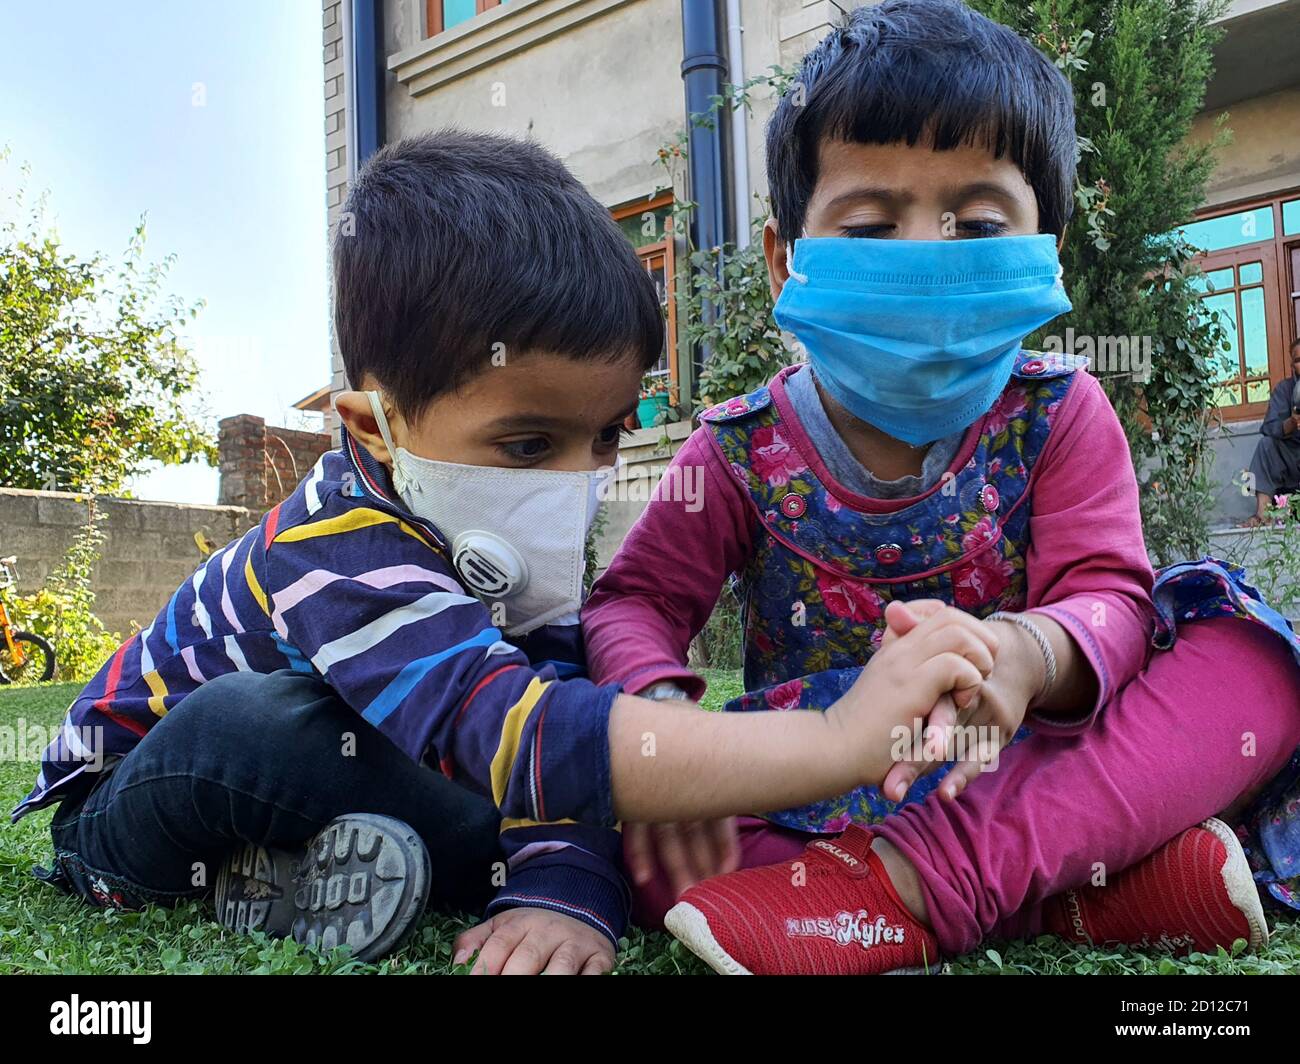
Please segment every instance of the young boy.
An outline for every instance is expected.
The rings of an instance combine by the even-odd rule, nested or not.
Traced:
[[[871,671],[828,716],[769,714],[745,720],[657,705],[584,680],[577,624],[585,534],[642,374],[662,350],[662,320],[652,284],[608,213],[541,147],[494,136],[445,131],[389,145],[365,166],[351,190],[334,248],[335,332],[353,390],[337,396],[343,443],[252,531],[214,554],[179,588],[149,627],[125,642],[76,700],[16,818],[54,802],[55,868],[41,876],[96,905],[172,904],[215,888],[219,920],[238,931],[258,929],[374,959],[397,947],[427,905],[488,908],[488,920],[458,942],[457,961],[478,952],[478,972],[608,971],[626,919],[627,891],[619,870],[617,818],[689,820],[738,812],[773,794],[793,804],[884,777],[890,727],[910,723],[948,690],[972,690],[983,674],[960,655],[971,643],[927,627]],[[508,875],[499,875],[498,818]]]

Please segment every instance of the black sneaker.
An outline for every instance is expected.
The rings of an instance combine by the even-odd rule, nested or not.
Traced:
[[[346,944],[358,960],[375,961],[396,950],[413,930],[424,910],[431,879],[430,860],[424,843],[408,824],[387,816],[359,813],[336,817],[302,847],[288,852],[252,844],[239,847],[219,871],[215,889],[218,921],[226,928],[242,933],[257,931],[327,950]]]

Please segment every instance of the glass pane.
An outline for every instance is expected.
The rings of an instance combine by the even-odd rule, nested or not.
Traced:
[[[666,258],[661,254],[647,257],[642,260],[653,281],[666,320],[669,296],[668,281],[666,274]],[[668,362],[667,334],[665,330],[665,342],[658,361],[648,372],[653,375],[668,374],[670,368]]]
[[[1224,290],[1232,288],[1234,283],[1232,267],[1210,271],[1192,278],[1192,286],[1195,290],[1205,293]]]
[[[1239,371],[1239,348],[1236,316],[1235,295],[1231,292],[1204,297],[1201,302],[1203,314],[1207,316],[1217,314],[1219,323],[1226,332],[1225,338],[1230,346],[1227,351],[1216,352],[1216,357],[1227,360],[1229,366],[1234,367],[1227,372],[1236,375]]]
[[[449,29],[476,16],[476,0],[442,0],[443,14],[443,30]]]
[[[1259,283],[1262,281],[1262,263],[1257,262],[1243,264],[1239,268],[1239,272],[1240,284],[1245,285]]]
[[[1241,342],[1247,376],[1268,375],[1267,325],[1265,320],[1264,295],[1262,287],[1241,290]]]
[[[634,247],[640,247],[661,242],[665,238],[667,220],[671,214],[671,206],[664,206],[652,210],[648,209],[630,214],[617,220],[617,224]]]
[[[1300,233],[1300,199],[1296,199],[1282,204],[1283,228],[1284,234],[1288,235]]]
[[[1234,406],[1240,404],[1240,387],[1236,385],[1221,385],[1215,388],[1214,399],[1214,404],[1218,407]]]
[[[1205,251],[1212,251],[1274,238],[1274,225],[1271,207],[1266,206],[1219,217],[1191,223],[1179,228],[1191,243]]]
[[[1247,385],[1247,402],[1268,402],[1270,395],[1270,382],[1267,380],[1250,381]]]

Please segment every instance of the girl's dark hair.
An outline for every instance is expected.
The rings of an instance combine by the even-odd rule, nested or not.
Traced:
[[[336,225],[332,251],[334,330],[349,381],[356,387],[367,373],[376,379],[405,418],[418,416],[430,401],[491,365],[495,355],[548,352],[579,360],[617,361],[628,357],[647,369],[660,357],[664,335],[663,317],[654,284],[609,212],[583,188],[559,160],[538,145],[498,135],[446,130],[396,141],[376,153],[358,173]]]
[[[790,244],[802,234],[807,206],[818,179],[818,151],[823,139],[865,144],[928,143],[938,151],[966,144],[985,144],[997,158],[1008,157],[1020,168],[1037,199],[1040,231],[1060,236],[1072,212],[1076,159],[1076,142],[1072,91],[1065,77],[1043,54],[1011,30],[952,0],[888,0],[856,9],[804,58],[794,84],[780,101],[768,125],[766,145],[768,178],[774,214],[783,240]]]

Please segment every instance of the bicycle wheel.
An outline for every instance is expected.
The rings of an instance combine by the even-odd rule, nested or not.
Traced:
[[[53,648],[44,638],[28,632],[16,631],[12,634],[13,642],[18,645],[22,655],[21,663],[17,662],[6,641],[0,640],[0,684],[42,682],[52,679],[55,671],[56,661]]]

